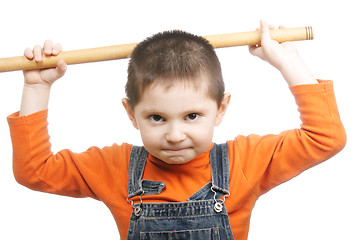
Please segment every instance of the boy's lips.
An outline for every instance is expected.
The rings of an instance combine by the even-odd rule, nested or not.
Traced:
[[[185,148],[164,148],[163,151],[170,153],[180,153],[185,151],[189,149],[188,147],[183,147]]]

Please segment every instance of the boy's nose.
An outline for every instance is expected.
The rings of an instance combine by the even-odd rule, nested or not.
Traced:
[[[184,139],[185,141],[186,136],[185,132],[182,127],[178,124],[172,124],[169,128],[166,134],[166,140],[170,142],[174,142],[174,143],[183,141]]]

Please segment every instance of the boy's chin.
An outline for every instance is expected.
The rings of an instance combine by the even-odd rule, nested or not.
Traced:
[[[189,162],[193,159],[186,159],[178,158],[180,159],[176,158],[173,158],[169,159],[159,159],[162,161],[168,164],[175,165],[184,164]]]

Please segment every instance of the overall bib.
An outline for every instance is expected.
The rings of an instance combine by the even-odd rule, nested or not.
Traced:
[[[188,198],[188,202],[154,203],[142,203],[141,196],[159,194],[165,186],[165,183],[151,180],[142,179],[148,153],[144,147],[140,147],[134,146],[131,151],[129,163],[128,201],[132,204],[133,208],[127,238],[129,240],[147,239],[152,240],[154,239],[159,240],[185,239],[190,240],[234,239],[230,225],[228,215],[224,203],[225,197],[230,196],[229,190],[229,165],[227,148],[226,144],[215,145],[215,143],[210,152],[210,160],[212,181],[204,186],[194,194]],[[130,199],[136,196],[140,198],[140,203],[135,204]]]

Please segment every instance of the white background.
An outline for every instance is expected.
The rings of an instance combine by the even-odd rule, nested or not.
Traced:
[[[43,43],[47,38],[62,43],[64,50],[71,50],[137,42],[159,31],[174,29],[184,30],[200,35],[206,35],[247,31],[251,31],[258,27],[261,18],[275,25],[283,24],[288,27],[313,26],[315,31],[315,40],[296,43],[301,55],[317,78],[333,80],[339,108],[348,136],[347,145],[343,151],[331,159],[267,193],[259,199],[253,212],[249,236],[251,240],[276,239],[360,239],[359,227],[360,209],[359,142],[356,138],[360,135],[359,92],[359,26],[358,3],[352,0],[334,1],[316,1],[312,0],[292,1],[283,0],[233,1],[189,0],[175,1],[65,0],[59,1],[39,0],[27,1],[14,0],[0,2],[0,58],[22,55],[24,48]],[[108,209],[100,202],[90,199],[75,199],[31,191],[17,184],[12,175],[12,149],[6,117],[19,109],[23,82],[22,71],[0,74],[0,234],[0,239],[119,239],[115,223]],[[138,132],[132,127],[121,105],[126,80],[127,60],[69,66],[66,76],[53,86],[49,109],[49,129],[54,152],[67,148],[79,153],[94,145],[102,146],[125,142],[141,144]],[[224,122],[217,130],[214,141],[219,142],[234,138],[238,134],[266,134],[299,127],[297,108],[285,82],[277,71],[267,64],[249,54],[246,46],[216,50],[222,64],[227,91],[232,93],[232,101]]]

